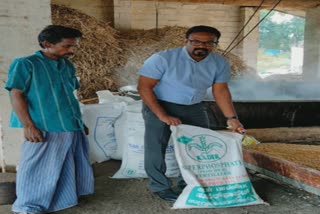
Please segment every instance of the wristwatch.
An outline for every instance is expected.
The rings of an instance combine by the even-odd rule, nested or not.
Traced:
[[[238,117],[236,116],[229,116],[225,118],[228,120],[238,119]]]

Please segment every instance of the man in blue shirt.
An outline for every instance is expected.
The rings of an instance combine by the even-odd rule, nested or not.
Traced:
[[[209,122],[205,108],[201,102],[205,97],[207,89],[211,87],[213,95],[217,104],[227,118],[227,125],[233,130],[241,133],[245,131],[236,114],[228,87],[227,83],[230,77],[230,68],[229,64],[224,57],[211,51],[217,46],[221,34],[217,29],[207,26],[195,26],[186,31],[185,46],[180,48],[166,50],[156,53],[146,60],[139,73],[140,74],[138,86],[139,92],[144,103],[142,112],[145,122],[145,169],[149,179],[149,190],[164,200],[174,202],[178,196],[171,188],[171,181],[165,176],[166,166],[164,159],[165,151],[171,134],[170,125],[186,124],[209,128]],[[177,186],[182,190],[186,185],[182,177],[179,177]]]
[[[77,205],[79,196],[93,193],[94,189],[93,174],[88,155],[88,142],[84,131],[79,104],[73,93],[75,89],[79,88],[79,83],[75,75],[75,68],[67,57],[73,55],[82,34],[79,30],[57,25],[50,25],[43,29],[38,36],[39,45],[43,48],[32,55],[14,60],[9,69],[8,78],[5,88],[10,91],[11,102],[14,110],[11,120],[11,127],[23,127],[25,139],[19,164],[16,187],[17,198],[13,205],[12,210],[17,213],[44,213],[56,211]]]

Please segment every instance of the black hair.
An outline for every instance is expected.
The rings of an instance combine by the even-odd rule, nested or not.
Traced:
[[[201,25],[198,26],[195,26],[190,28],[190,29],[187,30],[186,35],[186,39],[188,39],[190,35],[190,34],[200,32],[205,32],[213,34],[216,36],[216,37],[218,41],[221,35],[220,31],[213,27]]]
[[[38,38],[39,45],[43,48],[44,48],[43,44],[41,44],[45,41],[47,41],[53,44],[59,43],[60,42],[65,38],[78,38],[82,37],[82,33],[79,30],[72,28],[59,25],[49,25],[46,27],[39,33]]]

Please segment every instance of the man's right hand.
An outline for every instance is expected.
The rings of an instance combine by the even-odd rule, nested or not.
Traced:
[[[179,118],[167,115],[166,115],[159,117],[159,121],[160,120],[168,125],[171,125],[176,126],[181,124],[182,123],[180,119]]]
[[[44,138],[42,132],[33,125],[29,125],[24,127],[24,135],[27,141],[36,143],[41,142],[45,141],[44,140]]]
[[[24,129],[24,135],[27,141],[34,142],[43,142],[44,140],[42,132],[36,127],[35,126],[28,111],[28,108],[25,96],[23,91],[18,89],[12,88],[10,93],[11,101],[14,110],[18,116],[20,121],[22,122]]]

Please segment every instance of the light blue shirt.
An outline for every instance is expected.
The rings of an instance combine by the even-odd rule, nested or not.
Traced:
[[[205,98],[207,89],[215,83],[224,83],[229,81],[230,77],[230,65],[224,57],[215,53],[211,53],[204,59],[198,62],[191,58],[186,49],[186,47],[180,47],[182,48],[171,49],[159,52],[154,54],[144,62],[144,64],[138,73],[143,76],[159,80],[159,81],[153,90],[159,100],[180,104],[189,105],[199,103]]]
[[[9,91],[14,88],[23,91],[27,104],[29,113],[36,127],[43,131],[53,132],[74,131],[83,129],[83,126],[79,104],[73,93],[75,89],[79,88],[79,83],[75,75],[75,69],[71,62],[66,59],[53,60],[45,56],[38,50],[34,55],[14,60],[9,69],[8,76],[8,80],[5,87]],[[11,116],[10,123],[10,127],[23,127],[14,111]]]

